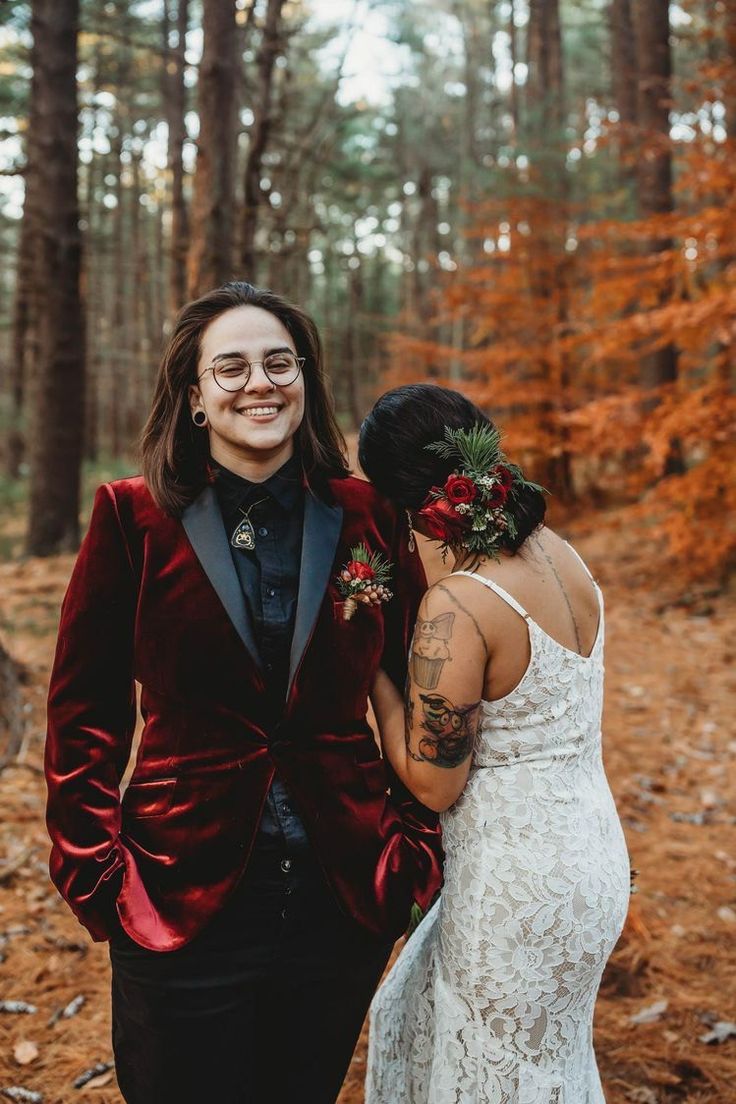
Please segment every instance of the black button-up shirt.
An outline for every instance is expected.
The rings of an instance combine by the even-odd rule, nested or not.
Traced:
[[[288,684],[290,653],[298,595],[304,499],[300,459],[295,455],[263,483],[253,483],[222,467],[217,468],[215,487],[228,539],[247,514],[255,533],[255,549],[251,551],[230,546],[231,552],[251,618],[263,668],[269,718],[275,724],[284,709]],[[290,852],[308,845],[302,821],[293,809],[288,791],[280,779],[275,777],[268,797],[260,827],[258,846],[277,847]]]

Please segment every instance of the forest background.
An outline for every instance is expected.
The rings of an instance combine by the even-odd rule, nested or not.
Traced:
[[[232,276],[275,288],[308,309],[323,333],[340,422],[350,439],[377,393],[397,383],[426,379],[461,388],[500,421],[507,451],[550,489],[552,520],[580,543],[608,590],[612,629],[608,716],[619,734],[609,754],[614,791],[645,883],[604,989],[601,1038],[614,1101],[736,1100],[736,996],[720,978],[733,958],[736,888],[734,832],[733,619],[736,544],[736,0],[115,0],[0,0],[0,784],[6,813],[0,849],[0,971],[50,1002],[85,976],[92,1018],[103,1024],[106,1003],[87,954],[45,883],[39,766],[44,691],[60,600],[96,484],[137,470],[136,439],[147,413],[160,351],[180,305]],[[67,1099],[58,1079],[82,1067],[87,1035],[57,1019],[36,1058],[17,1058],[28,1030],[0,1012],[0,1091],[28,1067],[54,1099]],[[698,883],[684,891],[682,862],[698,868]],[[359,1100],[359,1069],[345,1099]]]

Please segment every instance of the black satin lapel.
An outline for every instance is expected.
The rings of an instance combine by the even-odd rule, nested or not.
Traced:
[[[340,505],[328,505],[308,490],[305,499],[299,590],[290,658],[288,699],[295,675],[312,634],[329,579],[342,526],[343,510]]]
[[[260,668],[261,664],[253,630],[246,603],[232,558],[215,493],[209,485],[182,513],[182,524],[199,561],[240,637],[256,665]]]

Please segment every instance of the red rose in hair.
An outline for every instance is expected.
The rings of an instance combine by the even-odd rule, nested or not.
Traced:
[[[508,494],[508,489],[501,483],[495,485],[487,492],[486,503],[489,509],[495,509],[501,507],[505,504]]]
[[[448,477],[444,489],[444,493],[453,505],[464,504],[469,504],[473,502],[477,496],[477,489],[473,481],[467,476],[453,474]]]
[[[417,518],[422,520],[427,534],[431,539],[454,544],[460,540],[470,523],[466,516],[458,514],[452,504],[445,499],[440,498],[430,502],[417,512]]]
[[[362,580],[372,580],[375,576],[375,572],[370,565],[361,561],[352,560],[347,564],[346,569],[352,578],[356,578]]]
[[[503,506],[506,501],[513,482],[513,475],[509,469],[501,464],[491,470],[489,474],[497,480],[493,487],[488,491],[485,499],[487,506],[491,509],[495,509]]]
[[[499,465],[492,470],[491,474],[495,476],[508,493],[513,483],[513,474],[508,468],[502,465]]]

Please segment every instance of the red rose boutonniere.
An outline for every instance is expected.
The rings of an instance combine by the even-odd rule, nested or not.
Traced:
[[[361,544],[351,549],[351,559],[342,569],[337,578],[338,591],[345,599],[343,617],[346,621],[351,619],[358,607],[358,603],[369,605],[379,605],[390,600],[393,596],[388,587],[391,565],[378,553],[371,553],[365,544]]]

